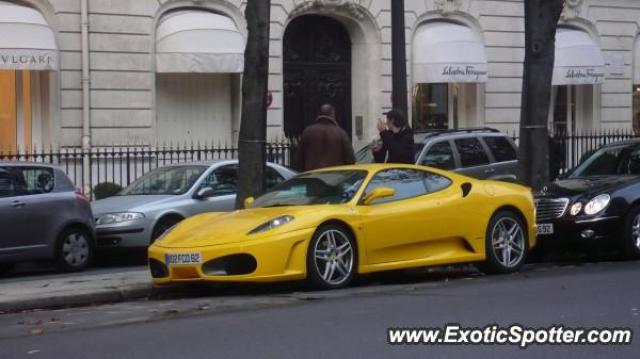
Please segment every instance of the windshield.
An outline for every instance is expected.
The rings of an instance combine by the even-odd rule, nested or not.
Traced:
[[[165,167],[156,169],[144,175],[125,188],[119,195],[178,195],[186,193],[203,173],[208,168],[205,166],[173,166],[171,167]]]
[[[616,146],[606,147],[599,150],[590,156],[572,172],[569,178],[610,175],[640,175],[640,145],[620,145]]]
[[[366,177],[367,172],[362,170],[339,170],[335,171],[326,171],[302,174],[280,184],[271,191],[255,200],[253,207],[257,208],[264,207],[309,205],[328,204],[336,204],[345,203],[351,200],[358,190]]]

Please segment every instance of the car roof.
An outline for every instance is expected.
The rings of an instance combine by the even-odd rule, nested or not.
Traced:
[[[509,137],[504,133],[496,129],[485,127],[481,128],[470,128],[454,129],[436,130],[416,131],[414,134],[414,142],[425,142],[428,140],[439,138],[456,138],[467,137],[471,135],[492,136],[500,136]]]
[[[46,167],[54,169],[59,169],[58,165],[53,164],[40,162],[18,161],[0,161],[0,166],[24,167]]]
[[[195,161],[167,164],[160,166],[157,168],[168,167],[193,166],[209,166],[207,167],[216,166],[220,166],[230,164],[237,164],[239,160],[235,159],[224,159],[222,160],[211,160]],[[267,162],[268,165],[273,166],[284,167],[278,164],[277,163]]]
[[[616,142],[609,143],[602,146],[600,147],[604,148],[617,146],[624,145],[640,145],[640,139],[626,139],[628,140],[624,140]]]

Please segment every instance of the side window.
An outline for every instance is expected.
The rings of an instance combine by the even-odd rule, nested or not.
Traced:
[[[433,144],[425,154],[420,163],[422,165],[438,168],[446,170],[451,170],[455,168],[455,165],[453,153],[451,146],[448,141],[444,141]]]
[[[7,171],[0,169],[0,198],[5,197],[11,197],[16,195],[16,186],[15,179],[13,175]]]
[[[266,185],[265,191],[269,191],[279,184],[284,181],[284,178],[274,169],[268,166],[267,166],[265,171],[265,187]]]
[[[428,172],[424,172],[424,182],[427,189],[428,193],[436,192],[444,189],[450,186],[452,182],[451,180],[443,176]]]
[[[9,167],[4,169],[5,174],[0,177],[0,192],[6,192],[11,186],[11,191],[16,195],[31,195],[48,193],[54,191],[55,183],[54,172],[52,168],[38,167]]]
[[[468,138],[456,139],[455,144],[460,157],[462,167],[470,167],[484,165],[489,163],[489,159],[482,145],[478,139],[474,137],[470,137]]]
[[[484,141],[490,149],[496,162],[512,161],[517,159],[517,155],[515,149],[509,141],[504,137],[494,136],[489,137],[483,137]]]
[[[423,195],[427,193],[427,189],[423,180],[423,176],[422,171],[407,169],[389,169],[378,172],[369,183],[365,191],[366,195],[376,188],[381,187],[387,187],[395,190],[394,196],[376,200],[371,204],[377,204],[391,202],[409,198]]]
[[[200,187],[211,187],[214,191],[213,196],[218,196],[235,194],[237,190],[238,180],[238,165],[227,165],[215,169],[212,173],[210,173]]]

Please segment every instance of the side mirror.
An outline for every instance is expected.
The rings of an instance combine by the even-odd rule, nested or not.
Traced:
[[[373,191],[365,196],[363,200],[363,205],[367,205],[371,204],[374,200],[393,196],[395,195],[395,189],[386,187],[378,187],[374,189],[373,190]]]
[[[244,199],[244,208],[250,208],[254,202],[254,197],[248,197]]]
[[[211,187],[203,187],[198,190],[194,196],[195,199],[202,199],[210,197],[215,193],[214,189]]]

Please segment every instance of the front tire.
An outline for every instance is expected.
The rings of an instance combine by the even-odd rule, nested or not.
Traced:
[[[622,248],[624,254],[626,258],[633,259],[640,259],[640,206],[639,206],[632,209],[627,216],[625,222],[623,240],[624,240]]]
[[[486,260],[481,267],[484,272],[492,274],[504,274],[518,271],[524,265],[528,252],[528,241],[526,228],[518,215],[511,211],[505,210],[497,212],[492,218],[486,230],[485,241]]]
[[[94,247],[89,233],[84,229],[77,227],[72,227],[64,230],[60,235],[57,242],[56,255],[56,263],[59,270],[66,271],[79,271],[85,269],[92,261],[94,254]]]
[[[350,232],[340,226],[334,225],[322,225],[316,231],[309,245],[307,253],[307,278],[309,282],[313,287],[323,289],[335,289],[344,287],[350,284],[354,278],[357,265],[357,251],[354,239]]]

